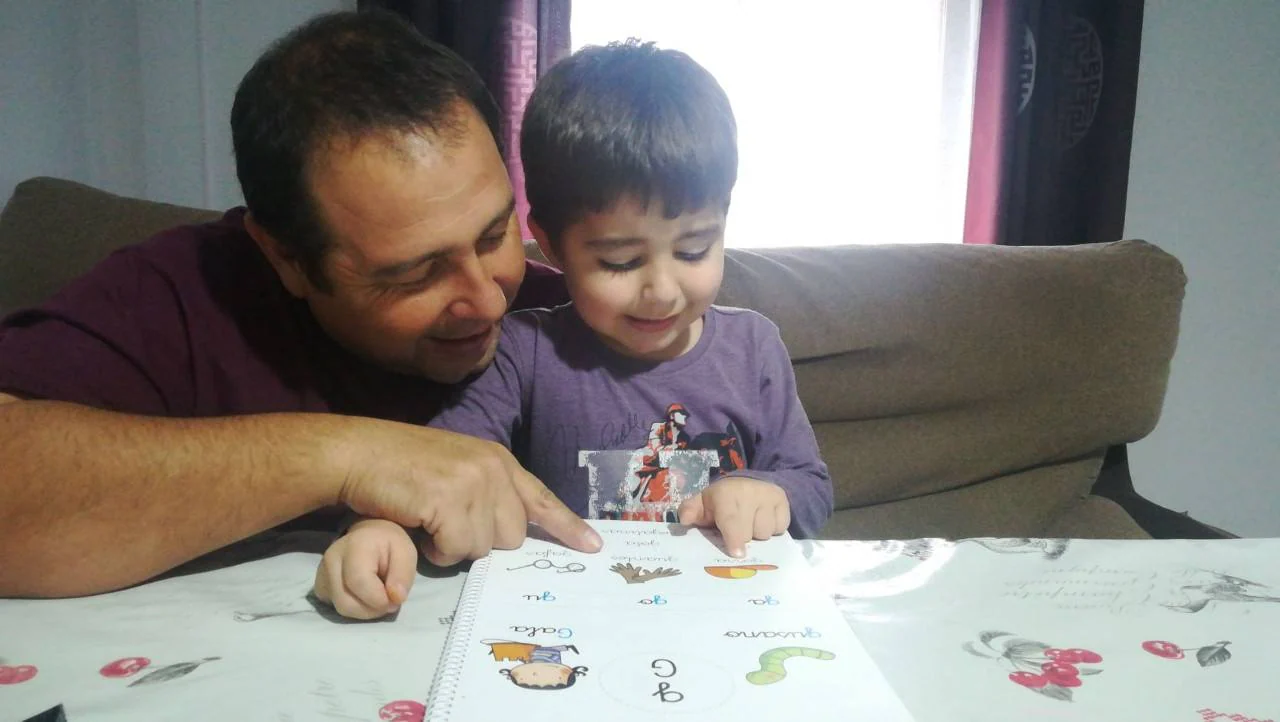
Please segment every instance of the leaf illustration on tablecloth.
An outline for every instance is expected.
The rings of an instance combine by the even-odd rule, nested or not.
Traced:
[[[1232,656],[1226,645],[1231,643],[1227,641],[1223,641],[1215,644],[1200,648],[1196,653],[1196,659],[1202,667],[1216,666],[1230,660]]]
[[[1004,636],[1014,636],[1010,633],[1001,631],[990,630],[988,631],[984,631],[979,634],[979,641],[985,645],[990,646],[990,643],[993,639]]]
[[[1042,695],[1057,700],[1070,702],[1073,698],[1073,693],[1072,689],[1054,685],[1045,685],[1047,686],[1032,690]]]
[[[196,661],[171,664],[155,670],[149,673],[128,685],[130,687],[160,683],[186,676],[203,664],[212,661],[219,660],[221,657],[209,657]]]

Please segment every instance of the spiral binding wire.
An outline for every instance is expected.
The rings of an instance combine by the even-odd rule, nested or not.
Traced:
[[[476,617],[491,560],[489,555],[472,564],[455,612],[450,630],[446,640],[443,653],[430,689],[427,701],[425,720],[429,722],[444,722],[449,720],[461,680],[461,676],[469,649]]]

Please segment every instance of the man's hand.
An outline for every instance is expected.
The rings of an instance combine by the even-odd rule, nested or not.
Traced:
[[[363,519],[353,524],[347,534],[337,540],[327,549],[317,570],[313,591],[319,600],[330,604],[344,617],[366,620],[378,618],[396,611],[407,598],[415,578],[418,555],[417,550],[407,531],[399,525],[383,519]]]
[[[680,524],[706,527],[714,525],[721,532],[728,555],[735,557],[745,557],[747,542],[752,539],[765,540],[786,531],[790,524],[789,502],[783,489],[770,482],[744,477],[728,477],[714,482],[697,495],[683,502],[678,511]]]
[[[498,444],[447,431],[391,422],[376,422],[376,426],[361,424],[344,445],[346,477],[342,484],[339,500],[361,515],[386,519],[409,528],[424,528],[429,538],[422,551],[429,561],[443,567],[468,559],[480,559],[493,548],[511,549],[520,546],[526,535],[526,522],[534,522],[558,540],[579,551],[594,552],[601,548],[601,537],[538,480],[522,468],[511,453]]]

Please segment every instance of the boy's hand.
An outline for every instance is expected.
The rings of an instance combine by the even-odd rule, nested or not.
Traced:
[[[332,605],[344,617],[366,620],[381,617],[393,612],[406,600],[416,574],[418,551],[407,531],[395,522],[379,519],[364,519],[353,524],[347,534],[337,540],[326,550],[316,574],[314,592],[317,598]]]
[[[783,488],[766,481],[744,477],[729,477],[714,482],[697,495],[683,502],[678,511],[679,523],[696,526],[716,526],[722,535],[727,553],[734,557],[746,556],[746,543],[751,539],[764,540],[786,531],[790,523],[789,503]]]

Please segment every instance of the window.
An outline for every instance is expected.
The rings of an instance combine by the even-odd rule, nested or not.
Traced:
[[[823,0],[794,0],[784,3],[755,0],[574,0],[571,31],[574,48],[634,37],[686,52],[716,76],[731,100],[739,128],[740,168],[728,225],[728,244],[737,248],[916,242],[961,242],[977,39],[978,0],[906,0],[836,3]]]

